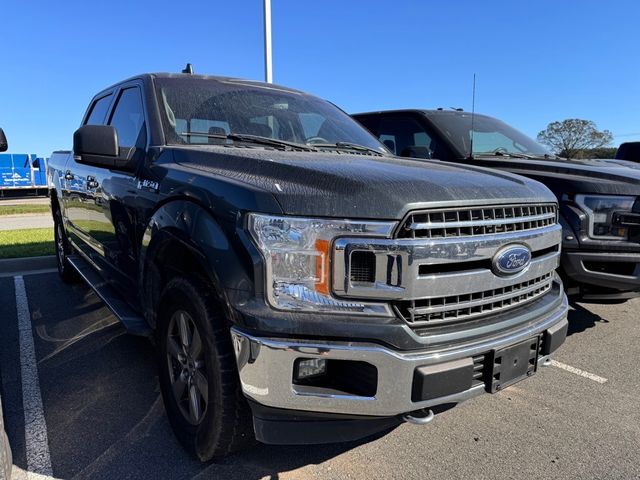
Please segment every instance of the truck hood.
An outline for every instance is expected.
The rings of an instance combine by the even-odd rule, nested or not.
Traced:
[[[640,195],[640,167],[632,162],[610,159],[592,159],[576,160],[554,159],[524,159],[505,157],[496,157],[482,156],[475,159],[480,164],[487,167],[499,169],[526,176],[542,182],[559,196],[565,193],[592,193],[616,195]]]
[[[273,194],[285,214],[296,215],[380,219],[401,219],[410,210],[437,206],[484,205],[512,203],[555,202],[555,198],[545,186],[535,181],[507,173],[493,171],[478,167],[462,167],[443,162],[406,159],[396,157],[320,152],[287,152],[257,148],[247,148],[216,146],[177,147],[173,151],[175,163],[205,176],[226,177]]]

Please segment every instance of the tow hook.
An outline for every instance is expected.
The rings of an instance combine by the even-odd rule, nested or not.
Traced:
[[[432,422],[435,417],[434,412],[430,409],[422,409],[407,413],[402,416],[402,419],[407,422],[416,425],[425,425]]]

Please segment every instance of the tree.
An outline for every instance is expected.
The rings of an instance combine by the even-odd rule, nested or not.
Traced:
[[[555,152],[560,155],[569,158],[576,158],[583,151],[587,149],[593,149],[603,147],[609,144],[613,139],[612,133],[608,130],[599,131],[595,123],[589,120],[575,119],[566,119],[568,120],[552,122],[548,125],[546,129],[540,132],[537,137],[539,142],[548,146]]]

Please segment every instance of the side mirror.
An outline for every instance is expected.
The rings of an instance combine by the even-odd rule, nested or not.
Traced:
[[[100,125],[84,125],[74,132],[73,143],[74,159],[80,163],[106,168],[112,169],[129,171],[133,169],[132,162],[127,158],[120,158],[120,149],[118,145],[118,136],[117,131],[114,126]]]
[[[414,146],[409,146],[404,148],[400,154],[401,157],[431,159],[431,152],[427,147],[423,146],[418,146],[412,145]]]
[[[8,150],[8,143],[5,135],[3,130],[0,127],[0,152],[4,152]]]

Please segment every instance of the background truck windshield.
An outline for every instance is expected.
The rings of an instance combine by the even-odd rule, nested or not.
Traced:
[[[219,144],[227,141],[196,134],[201,133],[211,135],[246,134],[310,145],[343,142],[358,144],[383,153],[389,153],[373,136],[345,113],[330,103],[309,95],[263,84],[244,81],[195,78],[156,78],[156,86],[167,144]]]
[[[516,155],[520,154],[541,156],[550,154],[545,148],[532,139],[501,121],[494,118],[482,115],[475,115],[473,126],[473,155],[490,154],[511,154]],[[468,156],[470,147],[471,133],[471,114],[452,113],[447,115],[442,114],[431,118],[444,135],[450,140],[463,156]]]

